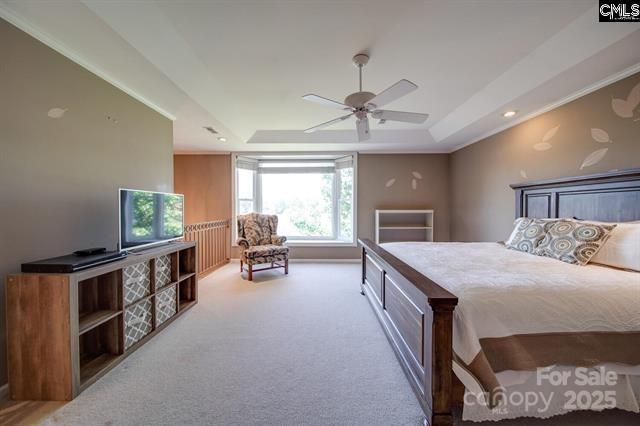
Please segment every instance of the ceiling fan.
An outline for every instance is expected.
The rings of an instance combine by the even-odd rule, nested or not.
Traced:
[[[350,111],[348,114],[310,128],[303,132],[311,133],[347,119],[355,115],[358,140],[362,141],[370,139],[368,115],[375,119],[379,119],[381,124],[387,121],[396,121],[420,124],[425,122],[429,115],[426,114],[377,109],[417,89],[417,85],[405,79],[401,80],[380,93],[376,94],[362,90],[362,69],[368,62],[370,57],[366,54],[361,53],[353,56],[353,61],[359,72],[359,91],[348,95],[342,103],[313,94],[303,95],[303,99],[334,108]]]

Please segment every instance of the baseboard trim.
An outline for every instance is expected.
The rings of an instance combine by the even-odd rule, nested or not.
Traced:
[[[317,259],[297,258],[288,259],[290,263],[346,263],[351,264],[360,263],[360,258],[350,259],[331,259],[327,258]],[[239,263],[240,259],[236,258],[229,261],[232,263]]]
[[[7,383],[1,386],[0,387],[0,403],[8,402],[9,400],[9,384]]]
[[[325,258],[321,259],[304,259],[300,258],[302,259],[289,259],[290,263],[350,263],[359,263],[361,259],[329,259]]]

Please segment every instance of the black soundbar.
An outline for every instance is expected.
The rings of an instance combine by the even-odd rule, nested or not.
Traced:
[[[75,272],[124,258],[128,255],[126,252],[111,251],[98,254],[81,256],[73,254],[21,264],[21,270],[24,273],[70,273]]]

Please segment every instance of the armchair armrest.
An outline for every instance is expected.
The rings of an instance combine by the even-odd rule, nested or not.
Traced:
[[[237,245],[243,247],[241,248],[245,249],[249,248],[250,245],[248,240],[245,238],[238,238],[236,242]]]
[[[274,234],[272,235],[271,236],[271,243],[275,245],[283,245],[287,240],[288,239],[284,236],[279,236]]]

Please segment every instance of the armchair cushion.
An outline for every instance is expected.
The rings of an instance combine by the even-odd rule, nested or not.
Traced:
[[[276,255],[288,254],[289,250],[288,246],[272,245],[259,245],[257,246],[252,246],[244,251],[244,256],[248,259],[255,259],[259,257],[268,257]]]
[[[288,259],[289,248],[285,246],[273,245],[263,245],[259,246],[253,246],[243,251],[243,261],[248,265],[262,264],[271,262],[284,261]]]

